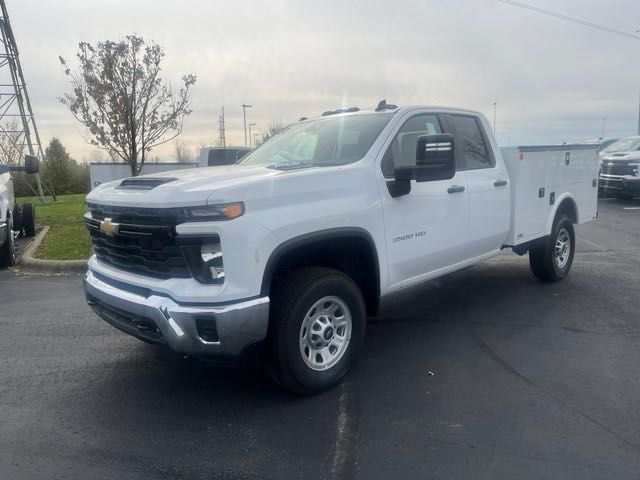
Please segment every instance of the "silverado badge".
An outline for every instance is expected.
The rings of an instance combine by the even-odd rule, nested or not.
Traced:
[[[117,234],[118,233],[119,225],[118,223],[112,223],[111,218],[104,218],[104,220],[100,221],[100,231],[109,236],[113,236]]]

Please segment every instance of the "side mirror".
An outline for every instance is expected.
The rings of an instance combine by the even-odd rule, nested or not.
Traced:
[[[455,174],[455,158],[454,137],[450,134],[438,134],[434,135],[418,136],[416,148],[416,164],[407,166],[396,166],[394,170],[394,180],[386,183],[392,198],[408,194],[411,190],[411,180],[422,182],[452,179]]]
[[[28,174],[34,174],[39,172],[39,159],[35,156],[29,155],[25,155],[25,162],[24,171]]]
[[[417,141],[415,174],[414,177],[417,182],[444,180],[451,179],[455,174],[455,158],[454,137],[450,134],[437,134],[435,135],[428,135],[419,137]]]

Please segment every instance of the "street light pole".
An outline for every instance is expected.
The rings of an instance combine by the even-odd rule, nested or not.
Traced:
[[[243,111],[244,129],[244,138],[245,148],[247,145],[247,132],[246,113],[246,109],[248,108],[252,108],[252,105],[242,104]]]
[[[496,129],[496,120],[497,106],[497,102],[493,102],[493,132],[495,137]]]
[[[251,132],[251,127],[257,125],[254,123],[249,123],[248,128],[249,126],[249,145],[251,148],[251,143],[253,138]]]

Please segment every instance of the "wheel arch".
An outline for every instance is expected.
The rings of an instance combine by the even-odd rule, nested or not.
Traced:
[[[573,196],[569,193],[565,193],[556,200],[556,206],[549,217],[546,230],[548,234],[550,234],[555,220],[559,214],[566,214],[572,222],[574,224],[579,223],[579,213],[577,204]]]
[[[272,284],[288,272],[304,266],[322,266],[339,270],[351,277],[361,290],[366,304],[368,314],[373,315],[377,312],[380,295],[380,271],[378,251],[372,236],[367,230],[357,227],[341,227],[307,233],[290,239],[281,244],[271,253],[264,270],[261,285],[261,295],[268,296],[270,292]]]

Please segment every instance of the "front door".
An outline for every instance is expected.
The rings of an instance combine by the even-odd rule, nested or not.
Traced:
[[[389,287],[393,289],[419,281],[435,271],[467,259],[464,249],[468,228],[468,208],[465,173],[457,171],[454,177],[448,180],[421,182],[411,181],[411,190],[409,194],[393,198],[389,193],[386,182],[393,179],[394,166],[415,165],[417,141],[419,136],[446,133],[439,115],[433,113],[413,114],[407,116],[385,150],[380,163],[379,183],[383,206],[388,257]]]

